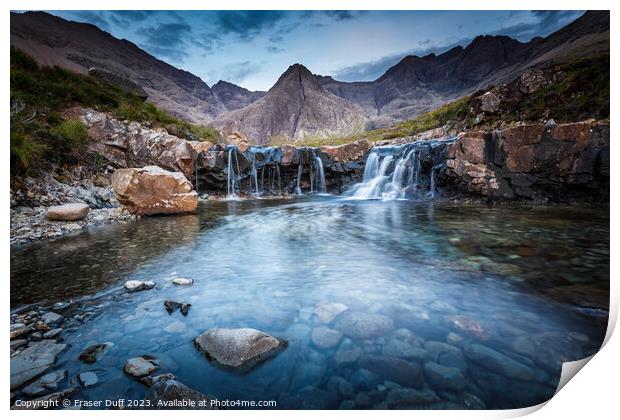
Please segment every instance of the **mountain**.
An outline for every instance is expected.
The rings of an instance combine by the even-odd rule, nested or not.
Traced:
[[[466,47],[459,46],[438,55],[432,54],[423,57],[408,56],[389,69],[377,80],[370,82],[341,82],[327,76],[317,76],[322,87],[336,95],[358,104],[377,120],[388,124],[399,120],[408,119],[491,84],[505,83],[515,78],[527,68],[543,66],[602,52],[609,51],[609,11],[592,11],[586,13],[575,21],[545,38],[536,38],[525,44],[506,36],[478,36]]]
[[[277,137],[298,140],[308,136],[327,136],[335,134],[347,134],[362,130],[365,117],[365,113],[360,106],[335,95],[322,88],[316,77],[301,64],[294,64],[287,69],[264,97],[244,108],[224,114],[212,122],[215,127],[225,131],[239,131],[260,144],[267,144],[272,138]]]
[[[24,13],[11,13],[10,24],[11,44],[25,52],[44,65],[54,65],[80,73],[87,73],[90,68],[112,74],[119,78],[124,78],[138,85],[147,93],[149,100],[174,115],[196,123],[205,123],[227,110],[225,106],[213,92],[211,88],[198,77],[186,71],[178,69],[154,57],[127,40],[120,40],[93,25],[68,21],[43,12],[28,12]]]
[[[225,106],[230,111],[246,107],[257,100],[265,96],[267,92],[261,91],[251,91],[229,82],[221,80],[211,87],[213,91]]]

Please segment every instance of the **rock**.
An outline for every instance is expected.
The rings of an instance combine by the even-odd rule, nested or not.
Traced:
[[[88,214],[90,208],[87,204],[77,203],[71,203],[58,206],[52,206],[47,210],[46,217],[51,220],[58,221],[72,221],[79,220],[85,218]]]
[[[10,382],[12,390],[24,384],[42,373],[55,363],[56,356],[66,348],[66,344],[58,344],[50,340],[44,340],[29,347],[24,350],[10,359],[10,369],[11,373]]]
[[[336,347],[342,338],[342,333],[339,331],[333,330],[323,326],[313,329],[312,334],[312,341],[314,345],[322,349],[327,349],[331,348]]]
[[[494,113],[499,111],[501,103],[501,99],[494,90],[492,90],[485,93],[477,98],[480,102],[480,108],[483,112],[488,113]]]
[[[585,357],[585,353],[578,341],[567,334],[554,332],[545,332],[547,333],[529,334],[525,334],[514,338],[511,344],[511,349],[517,353],[527,356],[539,364],[555,369],[560,369],[563,363],[581,359]]]
[[[47,312],[49,313],[45,313],[42,317],[42,321],[47,324],[53,325],[56,324],[64,319],[64,317],[63,316],[53,312]]]
[[[457,391],[464,389],[466,385],[465,378],[458,368],[443,366],[433,362],[428,362],[424,364],[424,374],[432,386],[442,389],[445,389]]]
[[[94,372],[83,372],[78,375],[78,380],[82,386],[87,387],[93,386],[98,383],[98,378],[96,373]]]
[[[424,380],[421,366],[414,362],[409,362],[405,360],[387,356],[367,355],[361,357],[358,362],[359,366],[367,369],[378,375],[383,380],[388,380],[396,382],[402,386],[407,387],[420,388],[423,386]]]
[[[60,334],[63,330],[62,328],[55,328],[43,334],[43,338],[45,339],[49,339],[54,338]]]
[[[501,374],[507,377],[527,381],[533,380],[536,376],[536,372],[530,367],[488,347],[475,343],[468,343],[463,349],[466,356],[471,360],[490,370]]]
[[[174,380],[177,378],[171,373],[163,373],[165,374],[161,374],[153,376],[146,376],[139,378],[139,381],[150,387],[155,383],[161,381],[170,380]]]
[[[382,351],[383,355],[397,357],[397,358],[412,359],[423,360],[428,357],[428,352],[422,348],[417,345],[412,344],[408,342],[399,340],[393,338],[388,341],[383,347]]]
[[[361,368],[356,370],[350,378],[350,381],[356,389],[365,389],[370,390],[375,388],[381,381],[380,377],[367,369]]]
[[[190,278],[177,277],[172,280],[172,282],[173,284],[183,286],[190,286],[194,284],[194,280]]]
[[[427,341],[425,344],[425,348],[429,354],[430,359],[441,365],[458,368],[464,374],[467,370],[467,363],[460,349],[452,345],[446,343],[434,341]]]
[[[25,335],[31,332],[31,329],[28,327],[22,327],[24,328],[20,328],[12,329],[10,332],[10,340],[13,340],[17,338]]]
[[[314,312],[322,323],[327,324],[331,323],[332,320],[341,313],[348,309],[348,307],[341,303],[333,303],[322,301],[317,304],[314,310]]]
[[[545,79],[544,72],[538,69],[528,69],[523,71],[519,77],[519,89],[522,93],[529,94],[535,93],[543,87],[545,83]]]
[[[152,363],[152,359],[147,360],[146,356],[142,356],[128,359],[125,363],[123,368],[124,372],[132,376],[137,377],[141,377],[149,374],[154,371],[157,367]]]
[[[361,357],[363,353],[361,349],[357,348],[353,348],[351,349],[345,349],[337,351],[334,355],[334,360],[338,366],[345,366],[350,365],[354,363]]]
[[[385,316],[377,314],[347,311],[339,316],[336,322],[335,327],[349,337],[359,339],[372,338],[383,335],[393,328],[393,323],[391,319]]]
[[[83,362],[88,364],[92,364],[99,360],[108,349],[114,345],[111,343],[103,343],[99,344],[93,345],[87,348],[80,354],[79,359]]]
[[[14,350],[27,345],[28,341],[25,339],[19,339],[15,340],[11,340],[10,343],[10,348]]]
[[[154,382],[145,396],[145,400],[150,402],[150,406],[144,408],[153,409],[219,409],[216,405],[212,404],[213,397],[200,393],[173,379],[162,379]]]
[[[419,390],[408,388],[401,388],[389,391],[385,401],[389,408],[415,408],[416,406],[434,403],[440,401],[439,397],[431,390]]]
[[[340,404],[338,408],[340,410],[350,410],[354,409],[355,404],[353,400],[343,400]]]
[[[151,281],[150,281],[128,280],[130,281],[125,282],[124,287],[128,292],[136,292],[138,291],[149,290],[155,287],[156,283],[152,281]]]
[[[164,305],[168,314],[172,314],[175,310],[180,309],[180,311],[183,316],[187,316],[190,309],[192,305],[188,303],[180,303],[168,300],[166,300],[165,302],[164,300]]]
[[[195,341],[196,346],[206,354],[210,358],[214,358],[220,365],[236,368],[252,367],[257,363],[270,357],[286,346],[286,342],[277,339],[260,331],[250,328],[228,329],[215,328],[207,331],[196,338]]]
[[[191,184],[181,172],[170,172],[156,166],[148,166],[143,168],[117,169],[112,176],[112,186],[116,192],[118,201],[126,207],[130,213],[142,215],[169,214],[191,212],[197,208],[198,197]]]
[[[29,406],[24,405],[18,406],[13,405],[10,409],[29,409],[29,407],[35,407],[36,409],[40,409],[48,407],[61,407],[61,401],[65,400],[76,392],[78,388],[72,387],[64,390],[40,397],[31,401],[31,405]]]
[[[344,397],[350,397],[354,395],[354,388],[352,384],[347,381],[347,380],[340,376],[332,376],[329,380],[327,384],[327,389],[332,392],[336,393]]]
[[[64,380],[67,376],[67,370],[61,370],[63,371],[58,371],[47,374],[39,378],[39,379],[23,388],[22,391],[24,394],[30,397],[38,397],[49,393],[56,390],[60,381]]]
[[[330,161],[339,163],[360,161],[371,147],[370,143],[365,139],[364,139],[338,146],[321,146],[319,149],[320,152],[328,156]]]

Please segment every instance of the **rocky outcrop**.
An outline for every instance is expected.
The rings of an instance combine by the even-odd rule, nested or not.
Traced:
[[[580,200],[593,201],[609,201],[609,123],[590,120],[570,124],[552,125],[536,124],[520,125],[493,132],[473,132],[460,134],[458,139],[447,148],[446,165],[442,184],[461,192],[501,199],[526,199],[560,201]]]
[[[363,130],[365,114],[362,108],[323,89],[313,74],[306,68],[299,64],[291,65],[265,96],[245,108],[225,114],[213,121],[214,126],[226,132],[235,131],[243,133],[254,143],[263,145],[270,143],[273,138],[283,138],[298,140],[308,137],[325,137],[335,134],[343,135]]]
[[[253,103],[267,94],[263,91],[250,91],[242,87],[236,85],[232,83],[221,80],[211,87],[213,91],[229,111],[231,111],[243,108]]]
[[[145,215],[182,213],[194,211],[197,206],[197,194],[190,183],[182,173],[167,171],[156,166],[148,166],[143,168],[118,169],[112,176],[112,185],[117,195],[118,201],[125,206],[133,214]]]
[[[85,218],[88,214],[90,208],[87,204],[77,203],[63,204],[65,205],[55,206],[49,207],[46,214],[46,217],[51,220],[60,221],[70,221],[79,220]]]
[[[10,386],[12,390],[26,383],[32,379],[38,376],[54,364],[57,355],[66,348],[66,344],[58,344],[52,340],[43,340],[29,347],[20,353],[12,357],[10,361],[10,369],[11,373],[10,380]]]
[[[200,393],[173,379],[163,378],[159,379],[156,377],[153,383],[150,387],[144,399],[150,403],[149,409],[217,409],[216,405],[212,403],[213,397]]]
[[[286,342],[277,339],[260,331],[250,328],[228,329],[215,328],[205,332],[195,339],[195,345],[210,358],[215,360],[223,366],[245,370],[251,368],[259,362],[273,356],[273,355],[286,346]]]
[[[188,178],[192,178],[197,150],[203,150],[206,145],[201,146],[199,142],[194,143],[169,134],[165,129],[150,129],[136,122],[129,122],[117,120],[104,113],[88,109],[74,108],[65,112],[69,116],[79,117],[87,125],[89,138],[87,145],[89,150],[102,156],[118,167],[123,168],[155,165],[173,171],[181,172]]]

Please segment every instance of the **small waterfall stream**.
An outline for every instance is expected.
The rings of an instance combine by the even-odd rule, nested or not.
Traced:
[[[436,194],[436,173],[444,167],[446,146],[452,143],[455,139],[445,140],[427,140],[401,145],[378,146],[373,148],[367,158],[362,182],[354,185],[347,193],[352,197],[358,199],[382,199],[387,200],[428,197],[435,198]],[[423,189],[428,190],[425,194],[420,196],[419,190]]]

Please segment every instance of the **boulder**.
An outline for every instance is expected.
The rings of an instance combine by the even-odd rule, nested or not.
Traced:
[[[210,358],[215,360],[220,364],[224,366],[243,369],[252,367],[257,363],[270,357],[286,346],[286,342],[277,339],[260,331],[250,328],[228,329],[215,328],[207,331],[199,336],[195,340],[195,345],[201,350]]]
[[[10,384],[11,390],[16,388],[36,377],[42,373],[55,363],[56,356],[66,348],[66,344],[59,344],[51,340],[43,340],[27,348],[10,359]]]
[[[466,384],[465,378],[458,368],[440,365],[434,362],[428,362],[424,364],[424,374],[428,381],[433,387],[450,390],[459,391],[465,388]]]
[[[341,163],[355,161],[361,161],[371,147],[370,143],[365,139],[364,139],[338,146],[322,146],[318,149],[324,154],[327,155],[332,162],[337,162]]]
[[[532,367],[524,364],[501,353],[488,347],[475,343],[470,343],[464,347],[463,350],[467,358],[488,369],[509,378],[519,379],[525,381],[530,381],[536,378],[536,373]]]
[[[145,396],[145,400],[151,404],[147,407],[143,407],[146,409],[218,409],[218,406],[212,404],[214,398],[196,391],[173,379],[165,378],[161,380],[155,380]]]
[[[171,172],[155,166],[148,166],[143,168],[117,169],[112,176],[112,185],[117,195],[118,200],[121,204],[125,205],[129,212],[140,215],[169,214],[189,212],[196,210],[198,197],[191,184],[181,172]]]
[[[177,277],[172,280],[172,282],[173,284],[181,286],[190,286],[194,284],[194,280],[190,278]]]
[[[312,332],[312,341],[317,348],[325,349],[329,349],[337,346],[342,338],[343,334],[339,331],[333,330],[324,326],[316,327]]]
[[[144,355],[139,357],[131,358],[126,361],[123,368],[124,372],[132,376],[137,377],[142,377],[147,375],[153,372],[157,367],[152,363],[152,359],[148,358],[148,360]]]
[[[341,313],[348,309],[348,307],[341,303],[332,303],[324,301],[318,303],[314,309],[314,312],[322,323],[327,324],[331,323],[334,318]]]
[[[152,281],[151,281],[150,281],[128,280],[130,281],[125,282],[124,287],[128,292],[135,292],[145,290],[149,290],[155,287],[156,283]]]
[[[85,363],[90,364],[94,363],[99,360],[106,351],[114,345],[111,343],[102,343],[98,344],[92,345],[87,348],[80,354],[79,359],[80,360]]]
[[[357,339],[362,339],[382,336],[393,328],[393,323],[391,319],[383,315],[363,312],[358,312],[346,311],[337,318],[335,328],[339,330],[349,337]]]
[[[90,208],[87,204],[79,203],[71,203],[62,205],[49,207],[46,214],[47,218],[54,221],[72,221],[79,220],[84,218],[88,215]]]

